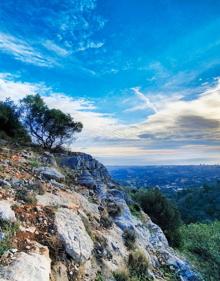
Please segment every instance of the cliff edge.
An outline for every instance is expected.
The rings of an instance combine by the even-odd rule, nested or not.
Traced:
[[[91,156],[83,153],[76,153],[70,152],[53,154],[33,148],[27,148],[12,147],[6,144],[2,144],[0,150],[0,270],[0,281],[70,281],[74,280],[93,281],[100,281],[127,280],[131,281],[158,280],[172,280],[193,281],[201,280],[189,263],[182,258],[169,246],[166,238],[162,231],[147,215],[140,211],[140,216],[133,216],[129,208],[129,198],[111,178],[106,168]]]

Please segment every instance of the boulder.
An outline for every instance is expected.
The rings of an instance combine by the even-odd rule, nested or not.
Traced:
[[[0,281],[8,280],[13,281],[49,281],[50,279],[50,259],[46,256],[35,253],[28,254],[23,252],[20,252],[15,259],[11,264],[5,267],[1,268],[0,275]]]
[[[15,214],[13,210],[11,208],[11,203],[5,200],[1,200],[0,203],[0,220],[6,221],[9,222],[15,222],[16,220]]]
[[[48,180],[55,179],[53,180],[59,181],[63,181],[65,178],[65,176],[58,171],[58,170],[54,168],[48,167],[44,166],[46,167],[42,167],[36,168],[34,170],[35,173],[40,175],[44,178]]]
[[[55,223],[57,227],[58,234],[63,242],[67,253],[76,261],[80,263],[85,263],[90,257],[92,253],[93,247],[93,242],[88,234],[82,221],[79,215],[78,215],[72,210],[62,208],[57,211],[55,218]]]

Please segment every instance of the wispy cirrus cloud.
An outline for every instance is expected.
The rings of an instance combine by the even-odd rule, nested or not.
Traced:
[[[27,42],[12,35],[0,32],[0,52],[8,54],[15,58],[17,60],[21,61],[25,63],[37,65],[38,66],[49,67],[55,64],[55,62],[53,59],[45,57],[44,55],[28,43]]]
[[[154,111],[152,112],[157,112],[157,108],[155,107],[154,103],[150,101],[150,99],[141,92],[139,87],[134,87],[136,88],[132,88],[133,91],[140,101],[140,103],[139,104],[125,110],[127,112],[134,112],[136,111],[150,109]]]
[[[63,57],[65,57],[71,54],[71,52],[66,49],[61,47],[52,41],[51,40],[47,40],[41,44],[48,50],[53,52],[57,55]]]

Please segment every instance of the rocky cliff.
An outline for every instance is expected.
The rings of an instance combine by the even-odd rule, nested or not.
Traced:
[[[74,280],[97,281],[104,281],[122,280],[127,281],[162,280],[199,280],[198,276],[187,262],[176,254],[174,250],[169,247],[167,240],[162,231],[147,215],[140,211],[139,216],[133,216],[129,208],[129,198],[111,178],[103,165],[89,155],[81,153],[66,153],[53,155],[33,148],[19,148],[3,145],[0,150],[0,281],[70,281]]]

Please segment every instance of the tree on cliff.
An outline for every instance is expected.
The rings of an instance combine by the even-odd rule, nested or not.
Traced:
[[[144,190],[140,190],[135,193],[134,197],[140,205],[142,207],[143,211],[147,213],[151,217],[152,221],[160,226],[164,232],[168,240],[172,246],[179,246],[181,241],[180,240],[179,228],[181,224],[181,219],[180,214],[178,210],[175,205],[164,196],[160,191],[160,190],[155,188],[155,189]]]
[[[83,125],[79,122],[74,122],[74,121],[70,114],[64,114],[61,110],[55,109],[49,109],[39,94],[34,95],[29,95],[21,100],[22,118],[24,125],[28,130],[34,141],[42,146],[47,149],[57,148],[61,146],[73,137],[74,133],[81,132]]]
[[[30,139],[27,132],[23,126],[19,119],[20,116],[19,109],[10,99],[6,99],[5,101],[1,101],[0,104],[0,133],[1,137],[6,138],[8,137],[16,139],[18,141],[23,141],[25,142],[30,140]]]

